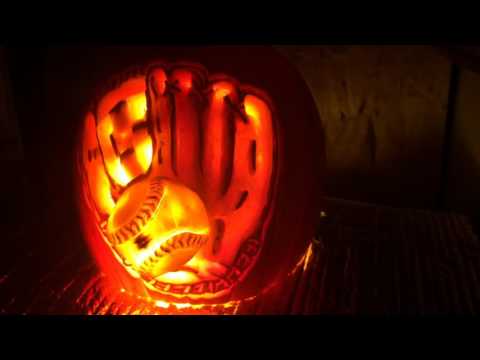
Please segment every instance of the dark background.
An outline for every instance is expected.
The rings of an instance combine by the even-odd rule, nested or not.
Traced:
[[[451,210],[472,214],[477,213],[480,194],[480,144],[477,140],[480,76],[479,47],[398,46],[277,46],[278,50],[294,63],[306,80],[316,101],[326,135],[327,173],[324,178],[327,195],[336,197],[402,207]],[[70,137],[55,132],[55,128],[73,132],[79,119],[51,118],[51,114],[69,114],[73,105],[80,109],[87,104],[91,90],[109,70],[114,73],[138,61],[158,56],[158,48],[142,46],[100,46],[86,47],[72,46],[0,48],[0,62],[1,160],[5,175],[1,179],[3,189],[10,193],[23,184],[21,179],[25,166],[20,165],[25,156],[33,156],[26,168],[35,175],[41,169],[55,176],[59,164],[42,162],[42,143],[55,142],[59,153],[70,146],[64,143]],[[27,186],[49,187],[37,178]],[[55,196],[40,200],[46,207]],[[17,197],[11,206],[18,206]],[[96,62],[88,61],[94,54]],[[8,216],[14,216],[14,211],[8,211]],[[29,172],[27,179],[35,178]]]
[[[277,46],[278,50],[294,63],[305,79],[315,98],[325,132],[327,170],[323,180],[327,196],[398,207],[458,212],[469,216],[478,224],[480,197],[480,125],[480,52],[479,47],[395,46]],[[61,257],[62,247],[82,247],[72,187],[74,138],[83,111],[88,104],[92,88],[101,80],[104,73],[114,73],[139,61],[157,56],[158,50],[153,47],[94,46],[87,49],[81,46],[37,47],[0,48],[0,124],[2,224],[3,241],[0,261],[2,274],[16,264],[19,255],[42,248],[43,257],[30,267],[39,273],[51,260]],[[72,163],[72,171],[66,171],[64,164]],[[54,239],[61,239],[64,246],[55,245]],[[97,62],[88,61],[93,52]],[[77,114],[65,119],[65,114]]]

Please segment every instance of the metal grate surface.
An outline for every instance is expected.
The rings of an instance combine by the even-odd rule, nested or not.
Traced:
[[[282,284],[274,287],[253,299],[226,308],[209,309],[218,314],[376,314],[410,315],[433,314],[476,314],[480,312],[480,243],[467,218],[459,215],[416,210],[396,209],[327,198],[325,205],[326,216],[321,218],[317,237],[314,241],[308,266],[302,267]],[[38,266],[39,271],[30,272],[24,264],[41,264],[34,251],[21,256],[0,277],[0,314],[136,314],[209,313],[205,310],[197,311],[161,308],[145,302],[135,307],[129,305],[128,294],[113,294],[112,289],[105,289],[102,279],[83,245],[83,243],[47,266]]]

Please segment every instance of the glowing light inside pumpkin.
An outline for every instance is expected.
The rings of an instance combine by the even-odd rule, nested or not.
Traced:
[[[135,131],[133,129],[135,125],[144,122],[147,109],[146,95],[141,92],[125,98],[126,108],[123,113],[115,117],[110,112],[101,118],[97,127],[100,145],[102,149],[107,170],[113,180],[121,186],[126,186],[132,179],[141,174],[147,172],[152,162],[153,152],[153,144],[150,136],[146,128]],[[135,154],[133,158],[131,156],[122,161],[122,155],[127,154],[130,148]]]
[[[173,77],[178,81],[178,85],[182,88],[187,91],[191,89],[192,87],[192,75],[190,72],[179,70],[178,70],[174,72]]]
[[[254,103],[248,102],[246,102],[245,105],[245,111],[246,113],[252,121],[256,129],[260,126],[259,119],[259,112]]]
[[[111,176],[121,185],[124,186],[128,184],[131,180],[132,176],[128,174],[127,173],[125,169],[122,165],[121,165],[119,157],[106,164],[108,169],[109,168]]]
[[[236,314],[242,304],[246,304],[256,300],[257,297],[266,294],[281,284],[278,282],[273,282],[259,294],[241,300],[237,300],[214,304],[182,302],[169,301],[154,299],[148,296],[140,296],[123,288],[119,290],[122,297],[122,302],[129,305],[124,307],[116,314],[127,315],[154,314],[205,314],[212,315],[228,313]],[[100,315],[109,313],[107,309],[111,308],[113,302],[119,301],[119,297],[115,293],[115,289],[104,289],[103,293],[114,295],[110,299],[108,294],[104,301],[105,305],[101,307],[95,307],[96,302],[92,301],[95,295],[103,295],[98,293],[93,284],[98,283],[95,278],[86,288],[78,300],[81,303],[92,306],[86,310],[90,314]],[[306,272],[313,262],[314,252],[313,246],[311,243],[306,252],[303,254],[298,262],[288,274],[290,278],[300,271]],[[170,273],[163,275],[170,277]],[[109,288],[108,283],[103,284]],[[172,276],[171,280],[176,281]]]
[[[145,180],[132,186],[122,194],[109,220],[107,227],[108,231],[112,236],[114,247],[125,263],[131,265],[136,272],[146,272],[151,276],[156,277],[169,270],[173,270],[192,258],[201,245],[199,241],[209,233],[209,223],[206,210],[199,196],[189,189],[182,185],[162,178],[152,181]],[[122,240],[119,244],[115,244],[119,236],[130,234],[135,230],[138,232]],[[148,213],[153,211],[150,218],[141,219],[142,214]],[[140,243],[139,235],[143,237]],[[192,246],[192,238],[195,242]]]
[[[135,148],[135,152],[139,163],[142,168],[143,172],[146,172],[150,166],[150,165],[152,161],[153,150],[152,141],[150,137],[146,137],[140,141],[136,144],[134,144]]]
[[[221,82],[214,85],[213,88],[214,93],[214,97],[217,102],[223,101],[225,97],[233,93],[234,89],[233,89],[232,85],[226,82]]]
[[[106,178],[102,180],[104,181],[99,182],[98,186],[97,186],[99,198],[99,204],[104,211],[108,213],[110,213],[113,209],[115,205],[115,203],[112,197],[110,190],[110,184],[109,184],[107,179]]]
[[[161,300],[157,300],[155,303],[155,304],[157,307],[166,308],[164,309],[169,308],[170,304],[167,302]]]
[[[192,283],[198,279],[196,275],[191,272],[187,271],[176,271],[174,272],[170,272],[163,274],[158,277],[158,280],[161,281],[174,284],[191,283]]]
[[[127,103],[129,106],[129,112],[133,120],[133,121],[142,120],[144,119],[147,109],[147,107],[146,96],[142,93],[127,98]]]
[[[101,99],[95,114],[98,123],[86,131],[92,139],[91,147],[100,147],[100,157],[95,166],[103,171],[103,176],[90,172],[95,180],[88,185],[94,189],[93,202],[103,211],[101,221],[106,226],[97,226],[105,243],[93,245],[103,271],[112,275],[118,287],[144,298],[148,291],[194,300],[208,300],[225,295],[246,275],[258,258],[263,240],[254,233],[269,223],[263,218],[269,201],[270,180],[274,167],[274,133],[272,114],[268,105],[262,98],[253,95],[239,96],[245,91],[233,80],[212,81],[212,92],[204,100],[207,108],[196,109],[196,97],[190,96],[192,88],[200,83],[207,84],[191,72],[177,69],[167,74],[162,69],[152,72],[146,83],[144,77],[137,77],[126,81]],[[222,246],[212,255],[214,229],[208,246],[174,256],[162,265],[155,265],[157,251],[176,236],[210,235],[210,222],[216,219],[223,220]],[[160,201],[153,208],[145,209],[148,181],[157,176],[166,177],[171,180],[165,187]],[[159,98],[151,103],[151,118],[146,120],[147,100],[145,93],[150,91],[150,77],[155,77],[154,86]],[[228,284],[229,288],[218,290],[202,283],[216,284],[223,281],[232,267],[239,276]],[[166,91],[172,91],[175,101],[177,119],[169,119],[169,97],[162,97]],[[178,285],[174,293],[154,286],[154,280],[167,285]],[[187,293],[177,289],[192,288],[196,285],[205,286],[197,292]],[[189,161],[183,161],[187,156],[200,163],[201,173]],[[228,126],[232,114],[236,128],[233,133]],[[142,220],[132,227],[128,221],[139,216]],[[141,279],[141,285],[126,278],[124,270],[136,280]],[[204,116],[201,130],[192,126]],[[194,140],[198,134],[203,140],[200,149]],[[105,251],[106,246],[114,255],[115,265],[108,257],[112,254]],[[193,187],[201,197],[192,194]],[[251,240],[254,245],[242,246]],[[241,194],[247,194],[240,203]],[[231,180],[226,174],[230,170]],[[229,182],[228,188],[221,188]],[[120,234],[123,239],[114,238]],[[147,264],[153,257],[152,264]]]

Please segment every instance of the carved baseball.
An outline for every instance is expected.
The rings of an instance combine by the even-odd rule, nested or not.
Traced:
[[[167,272],[174,271],[191,259],[208,240],[209,228],[207,212],[201,199],[196,193],[179,183],[159,177],[154,177],[134,184],[121,195],[107,223],[107,231],[108,237],[114,249],[121,258],[126,266],[130,267],[145,278],[156,277]]]

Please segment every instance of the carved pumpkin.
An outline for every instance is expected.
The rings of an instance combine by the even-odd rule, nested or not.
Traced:
[[[228,75],[212,73],[199,63],[158,61],[143,69],[118,76],[98,97],[84,119],[78,155],[80,205],[86,237],[101,268],[118,286],[140,296],[179,302],[218,302],[252,296],[287,274],[306,251],[314,229],[314,220],[318,214],[319,158],[323,144],[316,111],[305,84],[291,67],[275,54],[273,64],[268,61],[257,66],[234,61],[230,63],[232,70],[270,73],[267,67],[282,70],[274,76],[285,81],[282,89],[272,87],[271,83],[233,77],[235,72]],[[219,48],[216,61],[205,61],[211,65],[221,61],[222,54]]]

